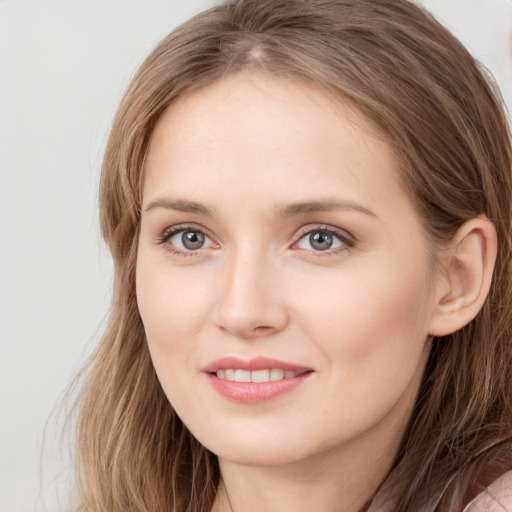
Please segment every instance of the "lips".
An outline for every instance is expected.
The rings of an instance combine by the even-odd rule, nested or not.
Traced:
[[[227,357],[225,358],[219,359],[207,365],[203,370],[206,373],[215,373],[219,370],[224,369],[237,369],[249,371],[253,371],[271,369],[281,369],[285,371],[293,371],[297,373],[302,373],[313,370],[311,368],[275,359],[263,357],[254,358],[246,361],[236,357]]]
[[[291,363],[263,357],[247,360],[231,357],[217,360],[206,366],[203,370],[207,375],[214,390],[231,401],[247,403],[257,403],[271,399],[277,396],[295,389],[314,372],[311,368]]]

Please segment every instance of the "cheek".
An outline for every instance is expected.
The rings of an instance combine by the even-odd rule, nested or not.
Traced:
[[[166,344],[171,341],[177,341],[199,329],[206,309],[206,304],[210,301],[209,288],[203,277],[191,269],[187,271],[172,271],[169,265],[156,263],[147,264],[142,253],[137,263],[136,286],[138,307],[148,338],[154,342]]]
[[[350,428],[358,429],[376,423],[398,404],[403,406],[401,414],[406,415],[414,399],[421,377],[428,352],[428,305],[425,295],[425,278],[417,273],[401,273],[401,279],[391,273],[373,272],[368,267],[364,273],[354,272],[351,277],[345,276],[337,282],[334,278],[321,290],[314,288],[309,294],[301,293],[300,309],[308,314],[308,321],[304,320],[301,327],[307,330],[307,338],[315,341],[316,346],[322,354],[321,386],[325,391],[325,400],[320,403],[310,402],[309,407],[322,407],[321,414],[334,428],[350,419]]]
[[[374,362],[377,373],[388,362],[392,363],[418,356],[422,349],[428,334],[429,302],[426,289],[428,274],[424,269],[409,265],[410,269],[403,265],[378,265],[373,269],[369,265],[360,270],[355,268],[323,281],[323,287],[311,287],[307,293],[301,292],[296,294],[298,303],[297,308],[306,313],[310,320],[306,326],[309,336],[316,341],[326,356],[339,358],[354,365],[346,365],[357,372],[362,363],[367,367],[370,362]],[[382,268],[386,268],[387,272],[382,272]]]
[[[199,373],[200,367],[197,360],[198,344],[198,334],[204,326],[205,314],[210,308],[209,288],[193,270],[184,271],[171,271],[168,264],[155,265],[154,259],[147,265],[144,255],[140,255],[137,263],[136,284],[138,307],[143,324],[152,361],[159,380],[166,395],[176,411],[187,416],[193,403],[203,403],[204,398],[189,386],[191,376],[190,371],[195,369]]]

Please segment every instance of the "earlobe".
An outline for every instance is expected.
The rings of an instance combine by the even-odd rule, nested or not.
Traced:
[[[461,328],[472,320],[480,310],[489,292],[497,251],[497,236],[494,224],[484,217],[477,217],[466,222],[460,227],[448,249],[444,262],[444,273],[438,280],[436,287],[437,294],[435,308],[431,321],[429,334],[433,336],[445,336],[452,333]]]

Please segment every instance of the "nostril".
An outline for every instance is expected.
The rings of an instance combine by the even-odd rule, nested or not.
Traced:
[[[271,326],[267,326],[263,325],[261,326],[257,326],[246,332],[245,335],[246,338],[250,338],[263,336],[267,336],[277,331],[277,329]]]
[[[250,328],[245,328],[238,326],[233,326],[229,327],[220,325],[220,328],[223,332],[231,334],[241,338],[250,338],[268,335],[272,334],[275,331],[277,331],[277,329],[271,326],[267,326],[263,325]]]
[[[273,330],[274,328],[270,326],[258,326],[253,329],[253,332],[258,333],[268,333],[268,332]]]

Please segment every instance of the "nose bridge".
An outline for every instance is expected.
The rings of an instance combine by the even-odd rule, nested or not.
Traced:
[[[271,334],[282,330],[287,322],[287,315],[283,298],[279,292],[279,272],[267,251],[255,249],[251,244],[235,247],[224,263],[224,267],[218,275],[221,281],[217,318],[218,326],[223,330],[236,336],[245,338]]]

